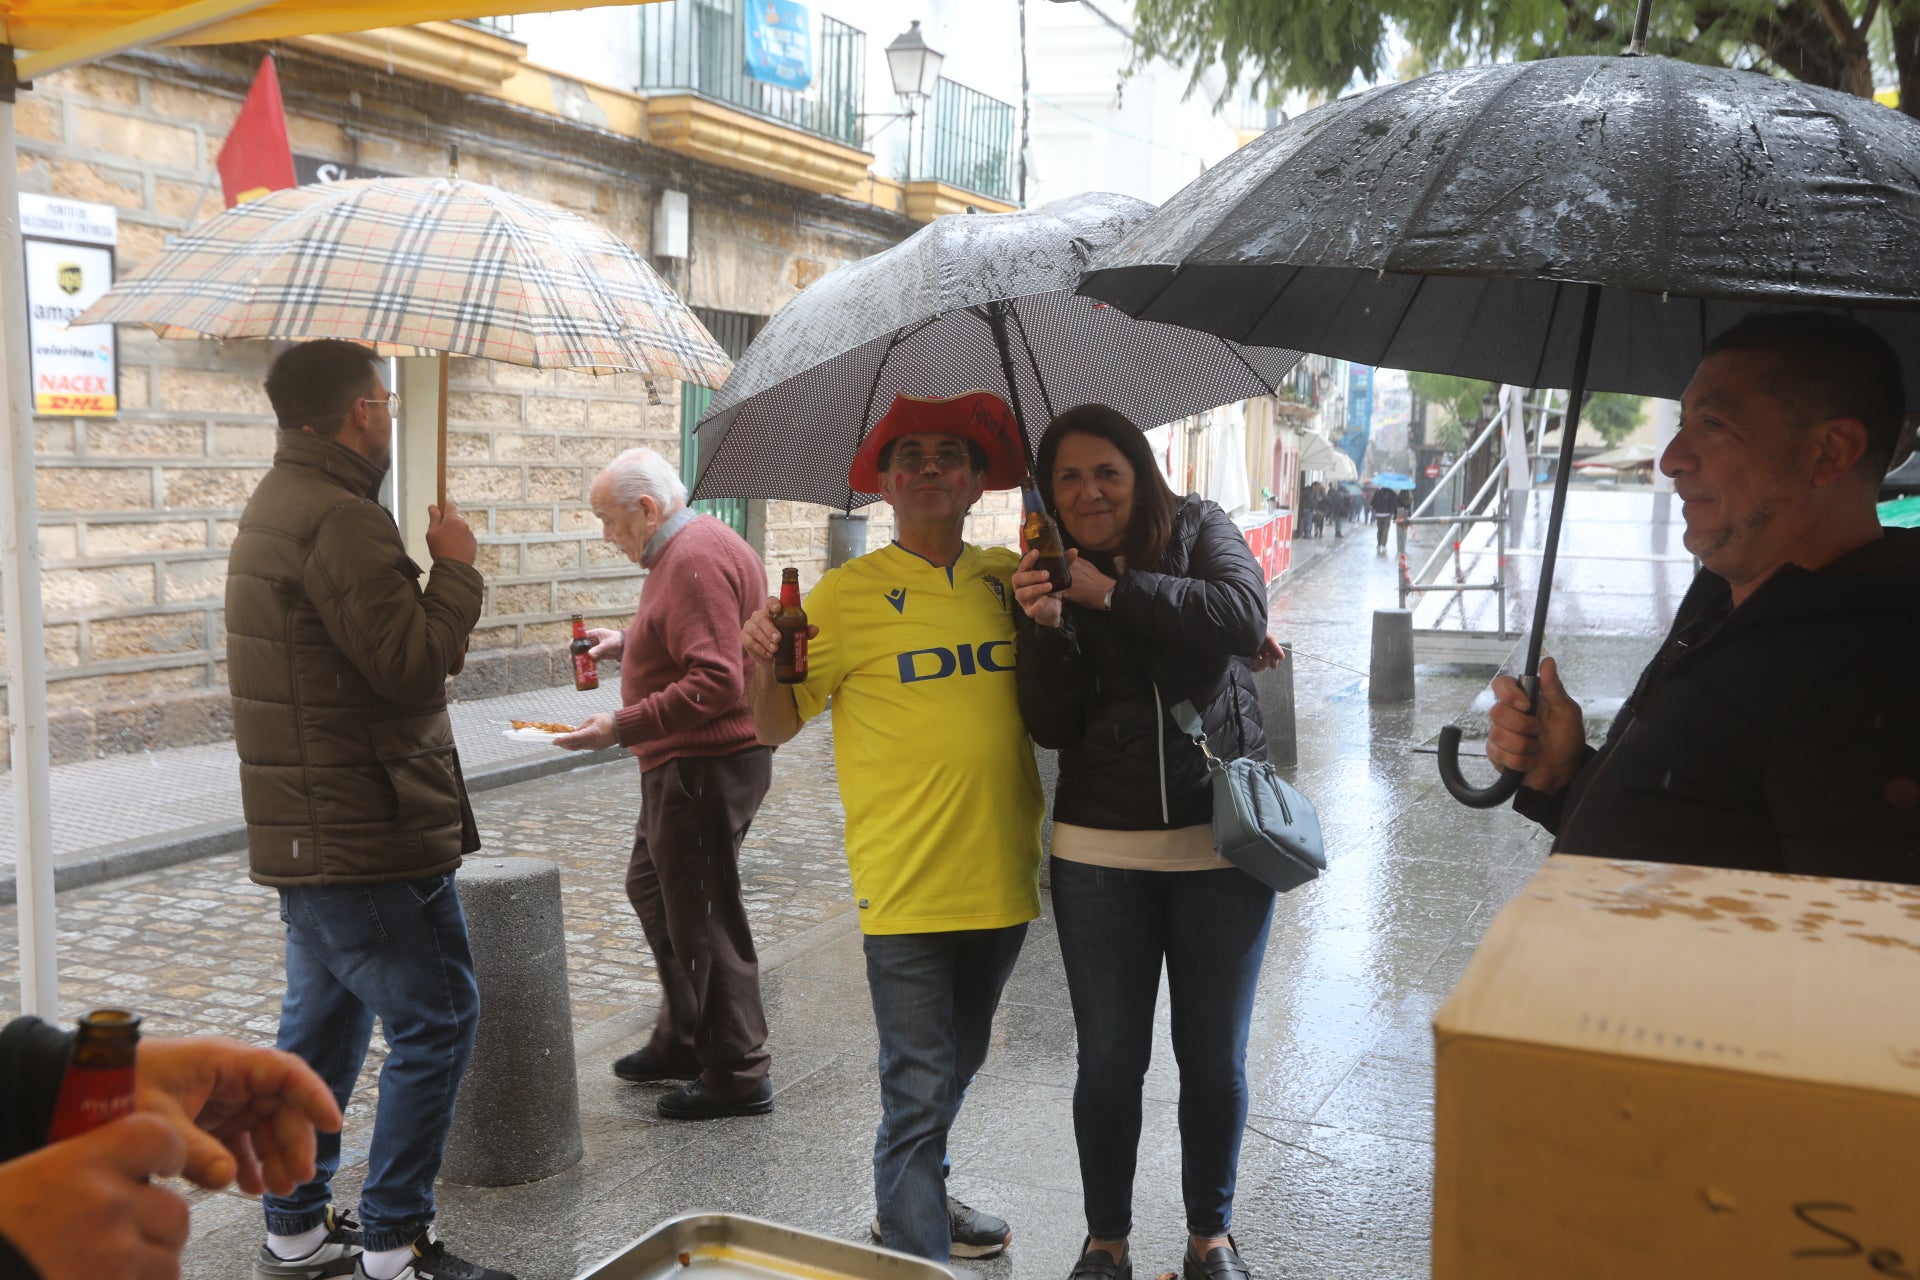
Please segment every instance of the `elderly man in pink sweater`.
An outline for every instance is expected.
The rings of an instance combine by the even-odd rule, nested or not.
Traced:
[[[766,601],[767,577],[760,558],[725,523],[691,509],[676,469],[652,449],[634,448],[616,457],[591,485],[590,502],[607,540],[649,571],[636,614],[624,633],[594,628],[592,656],[621,660],[622,710],[591,717],[555,744],[572,750],[626,746],[640,761],[642,799],[626,886],[655,958],[664,997],[649,1043],[614,1063],[616,1075],[633,1083],[680,1083],[657,1101],[660,1115],[679,1120],[767,1113],[773,1101],[758,966],[738,874],[738,851],[771,781],[771,750],[757,742],[746,700],[747,675],[740,635],[744,621]]]

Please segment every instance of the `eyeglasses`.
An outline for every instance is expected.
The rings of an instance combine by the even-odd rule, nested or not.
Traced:
[[[362,398],[357,402],[363,404],[385,404],[390,416],[398,416],[402,401],[398,393],[389,392],[384,398]]]
[[[909,473],[921,472],[930,460],[942,472],[957,471],[968,465],[970,460],[967,450],[958,447],[942,448],[930,455],[917,448],[908,447],[895,450],[890,463],[893,469]]]

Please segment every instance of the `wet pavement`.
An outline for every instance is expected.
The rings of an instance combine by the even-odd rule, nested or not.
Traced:
[[[1252,1105],[1241,1165],[1234,1234],[1258,1277],[1425,1277],[1432,1156],[1431,1021],[1493,915],[1526,881],[1547,851],[1546,836],[1509,811],[1469,811],[1448,800],[1421,745],[1485,686],[1485,670],[1423,667],[1415,703],[1373,707],[1365,685],[1372,609],[1396,606],[1394,560],[1375,557],[1371,538],[1347,537],[1295,573],[1272,609],[1274,635],[1296,645],[1297,784],[1318,803],[1333,870],[1280,901],[1255,1011],[1249,1062]],[[874,1034],[845,871],[829,734],[818,722],[776,757],[774,785],[741,858],[743,878],[763,965],[778,1097],[773,1115],[686,1125],[656,1118],[655,1091],[616,1082],[608,1063],[637,1044],[657,994],[649,958],[620,888],[639,787],[631,764],[602,765],[494,791],[476,799],[488,853],[551,857],[561,864],[586,1157],[575,1169],[517,1189],[440,1188],[441,1233],[458,1252],[529,1279],[573,1276],[672,1215],[701,1208],[743,1212],[859,1240],[872,1213],[869,1156],[878,1109]],[[281,982],[272,893],[249,884],[231,854],[60,894],[63,1006],[131,1003],[146,1011],[153,1031],[219,1031],[270,1040]],[[1070,1113],[1075,1041],[1050,914],[1033,927],[995,1028],[994,1048],[953,1133],[954,1193],[1013,1222],[1017,1240],[1005,1258],[956,1269],[1021,1280],[1064,1278],[1083,1235]],[[1161,1004],[1136,1191],[1136,1272],[1177,1269],[1182,1245],[1175,1073]],[[225,1194],[198,1197],[187,1276],[246,1277],[261,1228],[255,1203]],[[339,1199],[350,1205],[361,1176],[372,1105],[372,1065],[352,1103]],[[15,1005],[13,910],[0,910],[0,1007]]]

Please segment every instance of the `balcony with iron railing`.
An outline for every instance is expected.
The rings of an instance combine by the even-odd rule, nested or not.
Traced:
[[[1013,147],[1016,114],[1013,105],[942,77],[926,106],[920,150],[914,162],[911,180],[937,182],[1003,205],[1013,202]]]
[[[656,144],[821,191],[845,191],[865,178],[871,158],[861,149],[865,86],[866,33],[814,10],[805,43],[812,65],[793,87],[755,76],[749,68],[748,0],[666,0],[636,8],[640,29],[637,89],[649,99],[649,121]]]

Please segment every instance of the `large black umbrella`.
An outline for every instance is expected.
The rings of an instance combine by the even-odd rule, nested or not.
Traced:
[[[1794,82],[1629,53],[1443,71],[1321,107],[1264,135],[1193,182],[1094,266],[1082,291],[1143,318],[1193,326],[1240,342],[1294,346],[1376,365],[1456,374],[1527,386],[1570,386],[1570,399],[1522,682],[1533,696],[1582,395],[1587,388],[1677,397],[1712,335],[1756,307],[1789,305],[1837,308],[1880,331],[1902,356],[1909,385],[1920,385],[1920,124],[1870,101]],[[1510,798],[1520,779],[1509,770],[1492,787],[1470,787],[1458,771],[1459,730],[1449,725],[1439,740],[1442,781],[1461,802],[1485,808]]]
[[[1271,391],[1300,358],[1298,351],[1243,347],[1187,327],[1138,320],[1073,292],[1093,256],[1145,222],[1153,206],[1131,197],[1095,192],[1012,214],[943,216],[893,248],[831,272],[787,303],[748,347],[698,425],[699,465],[694,497],[755,497],[808,501],[850,510],[878,499],[850,489],[847,472],[858,446],[898,392],[937,398],[985,388],[1009,397],[1031,452],[1039,430],[1056,411],[1091,400],[1109,404],[1145,428]]]

